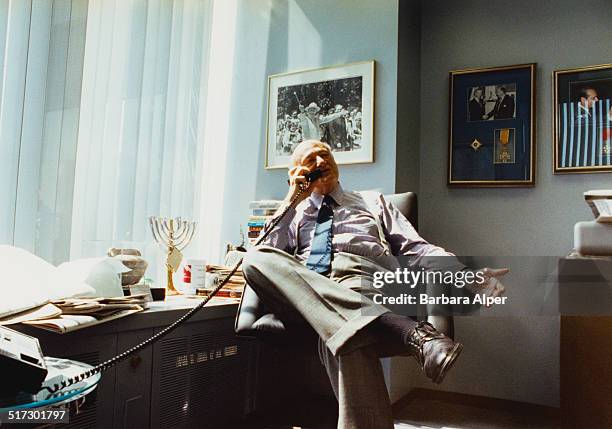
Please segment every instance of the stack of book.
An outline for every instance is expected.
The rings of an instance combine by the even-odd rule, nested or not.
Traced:
[[[223,287],[216,295],[216,297],[235,298],[240,298],[242,295],[243,289],[246,282],[242,272],[239,268],[229,279],[227,283]],[[201,295],[207,295],[209,291],[215,288],[231,271],[231,267],[220,265],[209,264],[206,266],[207,278],[207,286],[206,290],[198,290],[197,293]]]
[[[251,214],[248,221],[248,239],[251,244],[255,243],[266,223],[272,216],[280,206],[281,201],[275,200],[262,200],[258,201],[251,201],[249,207],[251,211]]]

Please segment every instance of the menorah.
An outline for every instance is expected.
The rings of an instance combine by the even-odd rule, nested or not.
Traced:
[[[176,295],[180,293],[174,286],[173,279],[173,274],[179,267],[182,257],[182,251],[190,242],[195,234],[196,222],[183,220],[179,217],[175,218],[165,218],[150,216],[149,221],[154,239],[167,251],[166,267],[167,269],[167,293],[170,295]]]

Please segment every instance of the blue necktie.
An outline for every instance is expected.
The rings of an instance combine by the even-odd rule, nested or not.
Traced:
[[[306,266],[311,270],[323,274],[329,271],[331,266],[332,246],[332,232],[333,212],[332,208],[333,200],[330,196],[326,195],[324,198],[318,213],[314,236],[311,245],[310,255],[307,261]]]

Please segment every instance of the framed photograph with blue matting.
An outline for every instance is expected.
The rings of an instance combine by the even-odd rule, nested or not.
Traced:
[[[553,165],[555,174],[576,173],[612,172],[612,64],[604,64],[572,69],[553,71]]]
[[[520,65],[450,71],[449,143],[448,185],[460,187],[526,187],[535,186],[535,81],[536,63]]]

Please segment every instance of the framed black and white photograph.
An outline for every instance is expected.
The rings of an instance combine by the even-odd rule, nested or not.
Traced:
[[[555,174],[578,173],[612,172],[612,64],[553,71],[553,166]]]
[[[450,76],[448,185],[453,186],[474,187],[535,186],[535,79],[536,63],[522,65],[450,71]]]
[[[468,115],[468,121],[472,122],[474,121],[507,119],[516,118],[515,102],[516,98],[516,83],[506,83],[499,85],[477,86],[469,88]]]
[[[268,120],[265,168],[286,168],[289,164],[290,158],[297,144],[304,140],[316,139],[327,143],[331,146],[337,164],[369,163],[374,161],[374,131],[373,127],[374,101],[375,61],[369,61],[337,66],[269,76]]]

